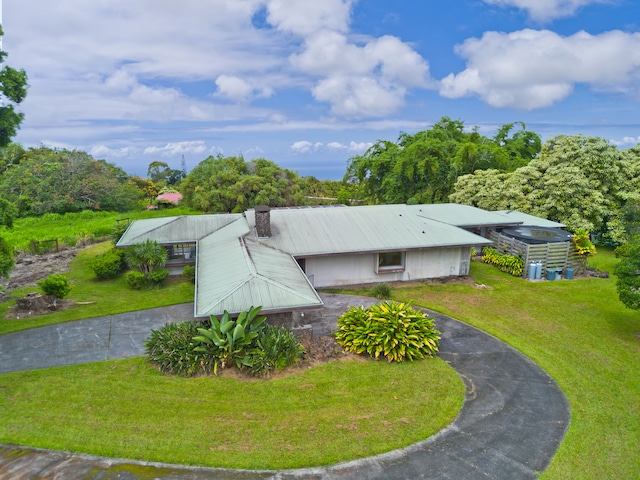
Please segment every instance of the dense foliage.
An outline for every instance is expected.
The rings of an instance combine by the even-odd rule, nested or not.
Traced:
[[[153,270],[164,266],[168,258],[168,251],[155,240],[148,239],[143,242],[138,243],[127,248],[124,256],[127,266],[140,272],[146,276]]]
[[[159,367],[162,372],[184,376],[190,376],[213,373],[217,374],[218,370],[232,365],[255,376],[269,376],[272,372],[281,370],[299,361],[305,351],[292,332],[285,328],[264,324],[266,317],[257,315],[262,307],[252,307],[248,310],[242,312],[234,320],[226,311],[219,320],[214,315],[204,322],[188,322],[177,324],[169,324],[159,330],[154,330],[145,344],[147,359]]]
[[[444,117],[430,129],[411,135],[402,133],[396,143],[380,140],[364,154],[350,159],[345,179],[350,183],[360,185],[369,203],[391,204],[396,203],[439,203],[447,201],[457,177],[481,169],[493,168],[502,171],[511,171],[528,163],[539,152],[541,141],[537,134],[522,129],[509,138],[513,124],[504,125],[492,139],[484,136],[475,130],[466,133],[463,122]]]
[[[15,135],[23,119],[24,115],[15,111],[15,106],[21,103],[27,95],[27,73],[23,70],[17,70],[3,64],[8,53],[0,50],[0,84],[0,147],[6,147]],[[4,35],[0,26],[0,38]]]
[[[458,178],[455,185],[455,192],[448,198],[453,202],[471,205],[490,210],[514,209],[566,224],[571,231],[585,230],[598,234],[604,241],[619,242],[624,236],[622,217],[625,204],[640,195],[640,146],[620,151],[603,138],[576,136],[558,136],[547,141],[541,150],[540,155],[528,164],[510,173],[505,173],[495,169],[481,170]]]
[[[387,302],[367,307],[352,307],[338,318],[338,329],[335,335],[338,342],[348,351],[360,354],[365,353],[377,359],[383,355],[390,361],[400,362],[406,360],[410,361],[434,356],[437,352],[439,347],[440,332],[435,329],[434,321],[425,313],[403,303]]]
[[[66,297],[70,292],[72,288],[68,277],[62,274],[53,274],[36,283],[42,290],[45,295],[52,295],[60,299]]]
[[[497,267],[502,271],[517,277],[522,275],[524,267],[524,262],[522,258],[513,255],[500,253],[495,248],[485,247],[483,249],[482,262],[493,265]]]
[[[204,212],[228,212],[239,213],[260,204],[264,204],[274,207],[300,205],[303,201],[299,177],[295,172],[281,168],[273,162],[263,159],[258,159],[247,162],[241,157],[233,157],[211,156],[204,160],[193,169],[182,182],[181,189],[184,196],[183,201],[186,205]]]
[[[6,277],[8,278],[15,265],[14,250],[13,248],[4,238],[0,236],[0,278]]]
[[[139,207],[143,194],[129,179],[128,175],[120,168],[101,160],[95,160],[83,151],[56,150],[45,147],[28,149],[18,158],[12,158],[8,166],[0,175],[0,190],[3,194],[3,198],[17,207],[19,216],[41,215],[47,213],[78,212],[84,210],[98,210],[125,211]]]
[[[90,263],[90,267],[99,279],[107,279],[116,277],[122,270],[124,261],[124,250],[113,248],[106,252],[95,257]]]
[[[616,255],[619,260],[614,272],[617,277],[616,285],[620,300],[626,307],[636,310],[640,310],[640,235],[634,235],[627,242],[616,249]]]

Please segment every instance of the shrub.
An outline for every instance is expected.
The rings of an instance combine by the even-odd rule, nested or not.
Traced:
[[[6,277],[8,278],[15,265],[14,248],[2,237],[0,237],[0,278]]]
[[[387,299],[391,297],[392,290],[390,285],[386,283],[378,283],[371,289],[371,293],[375,298],[380,299]]]
[[[272,372],[281,370],[298,362],[304,353],[304,349],[298,340],[292,332],[286,328],[269,325],[265,325],[264,329],[260,332],[256,342],[255,348],[250,349],[248,353],[243,358],[241,364],[241,368],[249,371],[253,376],[259,376],[268,377]]]
[[[113,248],[103,254],[97,256],[90,262],[90,267],[99,279],[115,278],[121,271],[123,266],[123,251],[118,249]]]
[[[47,295],[53,295],[57,298],[61,299],[68,295],[71,289],[70,283],[67,277],[61,274],[55,274],[49,276],[43,280],[37,282],[38,286],[42,289],[43,293]]]
[[[125,280],[128,286],[134,289],[141,289],[145,286],[147,282],[147,278],[143,273],[136,270],[130,270],[125,275]]]
[[[194,265],[187,265],[183,267],[182,275],[185,277],[191,280],[192,283],[196,283],[195,282],[196,269]]]
[[[145,343],[145,351],[148,360],[159,368],[162,373],[179,375],[186,377],[210,373],[217,368],[218,357],[211,351],[196,351],[196,343],[192,338],[198,334],[198,328],[207,328],[209,325],[208,321],[200,322],[187,321],[182,323],[170,323],[158,330],[152,330],[150,336]]]
[[[263,326],[266,316],[257,316],[262,307],[259,306],[240,313],[236,319],[232,319],[226,310],[219,321],[214,315],[210,317],[211,326],[207,328],[198,328],[199,335],[194,337],[195,341],[200,344],[195,350],[204,353],[212,348],[216,348],[220,367],[224,368],[233,361],[238,368],[242,367],[244,357],[252,346]],[[217,366],[213,373],[217,373]]]
[[[499,253],[496,249],[489,247],[485,247],[483,250],[482,262],[496,266],[502,271],[517,277],[522,275],[524,267],[524,262],[522,258],[512,255]]]
[[[156,268],[148,273],[146,277],[149,282],[153,285],[158,285],[162,284],[169,274],[169,270],[162,268]]]
[[[129,222],[117,221],[111,228],[110,233],[110,237],[113,244],[116,245],[129,226]]]
[[[400,362],[406,359],[411,361],[417,359],[433,356],[438,351],[440,334],[435,328],[433,319],[429,318],[426,313],[415,309],[403,303],[386,302],[367,308],[361,307],[353,307],[341,315],[338,320],[338,330],[335,335],[338,342],[348,351],[360,354],[366,353],[377,359],[381,356],[385,356],[389,362],[393,361]]]

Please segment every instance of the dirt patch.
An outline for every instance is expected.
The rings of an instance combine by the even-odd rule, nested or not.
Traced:
[[[35,286],[37,281],[41,280],[52,274],[64,273],[69,271],[69,265],[80,249],[68,249],[57,252],[41,255],[22,254],[17,258],[15,267],[8,279],[0,279],[0,287],[6,292],[10,292],[16,289],[28,286]]]

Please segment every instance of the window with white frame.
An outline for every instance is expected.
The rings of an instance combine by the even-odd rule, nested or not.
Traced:
[[[377,273],[388,273],[393,272],[404,271],[405,267],[405,251],[393,251],[391,252],[382,252],[378,254]]]

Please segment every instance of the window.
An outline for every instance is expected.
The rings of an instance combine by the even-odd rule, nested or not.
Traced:
[[[399,251],[393,252],[378,253],[378,258],[377,273],[386,273],[393,272],[404,271],[405,267],[405,252]]]

